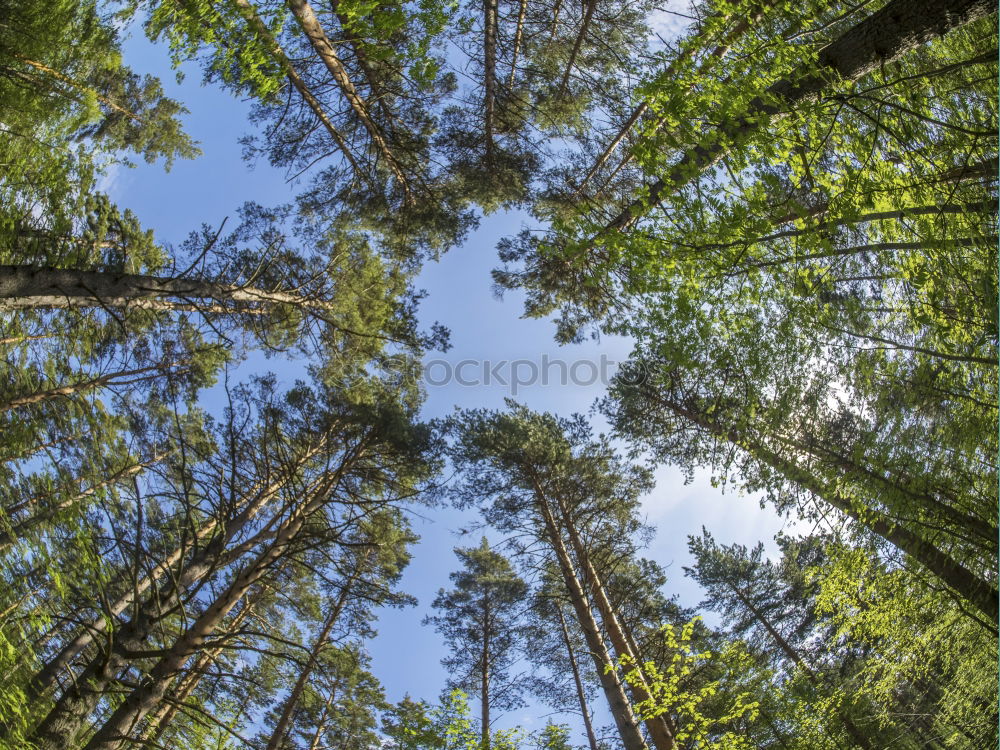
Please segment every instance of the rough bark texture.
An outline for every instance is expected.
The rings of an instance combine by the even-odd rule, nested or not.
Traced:
[[[488,164],[492,162],[495,146],[494,140],[495,130],[495,95],[496,39],[497,13],[497,0],[484,0],[484,126],[486,159]]]
[[[289,304],[317,310],[332,309],[332,303],[288,292],[272,291],[248,286],[205,280],[20,265],[1,265],[0,270],[0,311],[17,309],[97,307],[133,307],[147,309],[197,309],[212,312],[256,312],[255,307],[266,307],[277,304]]]
[[[816,99],[833,80],[854,81],[882,66],[889,64],[916,47],[966,24],[997,12],[993,0],[895,0],[859,23],[821,51],[817,60],[770,86],[764,95],[751,101],[745,115],[721,126],[716,144],[691,149],[661,178],[648,185],[648,198],[633,202],[605,227],[605,231],[623,230],[629,227],[650,207],[658,205],[669,191],[683,187],[721,159],[729,149],[739,144],[775,117],[795,105]]]

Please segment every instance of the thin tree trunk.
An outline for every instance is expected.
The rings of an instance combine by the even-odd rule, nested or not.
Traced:
[[[682,188],[720,160],[725,154],[794,105],[814,100],[829,86],[831,78],[846,82],[854,81],[875,70],[896,60],[917,46],[997,11],[992,0],[893,0],[859,23],[821,51],[815,64],[811,61],[785,78],[771,85],[763,95],[751,101],[744,115],[719,126],[718,138],[714,144],[696,147],[687,152],[663,177],[647,185],[644,191],[646,198],[634,201],[604,228],[604,232],[625,230],[650,208],[658,206],[669,192]]]
[[[105,480],[72,495],[16,524],[12,525],[9,531],[0,531],[0,553],[33,529],[50,520],[60,513],[95,495],[99,490],[114,485],[122,480],[133,476],[163,459],[167,454],[163,453],[153,457],[150,461],[132,465],[119,470]],[[9,511],[10,515],[38,502],[38,497],[26,503],[22,503]]]
[[[536,502],[551,546],[556,556],[574,611],[595,663],[596,670],[621,739],[624,750],[648,750],[632,710],[616,666],[607,650],[601,633],[554,518],[547,499],[537,483],[535,487]]]
[[[589,583],[592,597],[613,647],[619,658],[626,657],[631,660],[638,679],[638,684],[628,684],[638,703],[652,699],[643,669],[640,655],[632,649],[616,611],[607,594],[601,577],[593,565],[563,498],[557,497],[557,503],[564,527],[567,532],[585,581]],[[667,715],[663,714],[644,721],[657,750],[672,750],[675,746],[674,729]]]
[[[599,750],[595,733],[592,725],[589,708],[575,655],[561,604],[556,601],[556,606],[560,622],[562,634],[573,676],[578,699],[590,750]]]
[[[740,589],[727,581],[727,584],[737,597],[751,613],[764,627],[782,651],[790,660],[804,671],[810,681],[815,685],[819,684],[818,677],[797,651],[787,641],[768,619]],[[853,743],[863,750],[872,750],[873,746],[866,736],[846,713],[838,707],[837,712],[840,719]]]
[[[514,40],[510,75],[508,80],[507,89],[513,90],[517,67],[518,56],[523,35],[523,25],[525,20],[527,7],[527,0],[520,0],[519,11]]]
[[[119,380],[155,372],[163,374],[172,364],[158,364],[141,368],[110,373],[99,377],[65,386],[41,390],[30,394],[13,398],[4,403],[0,403],[0,413],[4,413],[21,407],[39,403],[65,396],[72,396],[92,390],[118,384]],[[138,380],[150,379],[145,377]],[[137,381],[126,381],[130,383]]]
[[[573,67],[580,50],[585,39],[595,10],[597,5],[597,0],[586,0],[585,14],[576,38],[559,87],[560,94],[565,93]]]
[[[39,62],[27,58],[15,53],[11,53],[14,58],[57,80],[83,92],[93,94],[96,99],[113,110],[143,125],[143,119],[134,113],[118,104],[109,98],[102,95],[92,88],[74,80],[51,68]]]
[[[497,0],[484,0],[484,126],[486,161],[489,166],[493,162],[495,146],[494,140],[495,128],[495,76],[496,52]]]
[[[323,711],[317,723],[316,731],[311,739],[309,746],[309,750],[318,750],[320,739],[324,730],[330,713],[330,709],[333,703],[336,693],[336,684],[330,690],[324,705]]]
[[[777,454],[752,437],[734,429],[727,429],[713,422],[705,416],[674,402],[669,402],[654,394],[653,399],[683,418],[702,427],[717,437],[745,450],[758,460],[839,510],[863,527],[894,545],[924,567],[939,580],[964,598],[986,615],[988,622],[996,623],[1000,609],[997,589],[931,544],[898,524],[884,513],[870,506],[860,507],[851,499],[826,486],[794,462]]]
[[[693,79],[695,81],[706,74],[714,64],[726,56],[733,43],[763,16],[764,11],[772,5],[775,0],[765,0],[756,11],[741,19],[737,24],[720,42],[700,65]],[[574,198],[582,194],[590,181],[607,162],[627,135],[648,109],[648,103],[644,100],[636,107],[615,136],[598,158],[574,192]],[[667,79],[674,77],[682,64],[692,57],[706,40],[700,39],[702,31],[688,43],[671,62],[660,77]],[[615,174],[631,160],[631,154],[627,154],[614,170]],[[695,87],[693,82],[689,89]]]
[[[303,80],[277,41],[260,18],[248,0],[232,0],[238,11],[268,48],[268,52],[279,65],[287,78],[326,130],[340,151],[351,165],[356,177],[371,186],[372,182],[368,175],[362,170],[343,136],[337,129],[319,101]]]
[[[59,675],[69,667],[72,661],[102,633],[106,630],[113,618],[119,616],[157,581],[179,563],[188,549],[187,545],[179,545],[157,566],[154,573],[143,577],[125,591],[120,598],[103,613],[81,628],[75,637],[41,668],[29,682],[26,691],[26,702],[30,704],[37,700],[55,684]],[[269,485],[250,487],[236,506],[248,500],[256,493],[261,492],[241,513],[223,526],[223,546],[243,529],[275,496],[289,482],[295,471],[316,455],[327,445],[330,435],[329,431],[318,436],[317,441],[296,460],[292,471]],[[205,572],[206,555],[212,555],[220,542],[209,542],[202,550],[201,566],[195,558],[176,576],[176,588],[183,590],[197,581]],[[199,528],[195,535],[195,545],[200,547],[219,525],[219,518],[211,518]]]
[[[327,644],[331,632],[341,616],[353,586],[361,575],[364,562],[359,560],[354,570],[339,592],[338,597],[312,647],[306,663],[300,672],[297,680],[283,704],[281,713],[268,742],[265,750],[275,750],[282,744],[294,711],[316,666],[320,653]],[[365,557],[366,562],[370,552]]]
[[[490,626],[491,616],[488,592],[484,595],[484,614],[481,683],[481,747],[485,750],[490,750],[490,646],[491,630]]]
[[[288,5],[296,17],[314,49],[332,76],[357,117],[369,134],[376,149],[383,156],[387,165],[406,196],[407,203],[411,201],[408,181],[395,155],[386,141],[381,131],[371,118],[367,104],[358,93],[310,4],[305,0],[288,0]]]

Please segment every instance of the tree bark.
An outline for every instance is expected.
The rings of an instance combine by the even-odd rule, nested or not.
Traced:
[[[162,375],[171,367],[172,364],[160,364],[112,373],[88,380],[65,386],[41,390],[30,394],[13,398],[4,403],[0,403],[0,414],[10,411],[17,408],[43,402],[64,396],[71,396],[88,391],[116,384],[118,380],[142,375],[148,377],[138,378],[144,380],[154,376],[148,376],[149,373],[158,372]],[[130,379],[127,383],[138,382]],[[4,304],[0,302],[0,310]]]
[[[634,201],[604,228],[603,232],[622,231],[634,224],[645,211],[660,204],[669,191],[682,188],[777,116],[797,104],[816,100],[834,79],[848,83],[896,60],[917,46],[997,11],[992,0],[893,0],[859,23],[821,51],[815,64],[811,62],[770,86],[763,95],[751,101],[744,115],[720,126],[717,140],[714,144],[692,148],[665,175],[646,186],[647,198]]]
[[[562,634],[573,676],[577,695],[590,750],[599,750],[595,733],[592,724],[589,710],[583,685],[568,629],[562,610],[561,604],[557,602],[556,605],[561,627]]]
[[[86,307],[130,307],[158,310],[202,310],[206,312],[261,313],[270,305],[288,304],[319,311],[333,309],[333,303],[289,292],[273,291],[242,285],[206,280],[56,268],[50,267],[0,265],[0,311],[22,309],[64,309]]]
[[[85,745],[84,750],[117,750],[123,746],[133,728],[161,703],[171,683],[189,657],[201,650],[220,622],[253,585],[257,583],[287,552],[289,547],[298,537],[307,519],[329,501],[331,485],[314,493],[292,512],[276,533],[273,542],[260,553],[256,559],[239,572],[225,589],[184,632],[150,671],[146,679],[130,693]]]
[[[487,165],[491,165],[493,160],[495,147],[494,137],[495,131],[495,82],[496,48],[497,0],[484,0],[484,117],[485,151]]]
[[[312,647],[306,663],[300,672],[295,684],[283,704],[281,713],[266,747],[266,750],[275,750],[282,744],[294,711],[316,666],[320,653],[326,645],[333,628],[338,621],[352,589],[362,571],[363,564],[360,560],[339,592],[338,597]]]
[[[166,574],[180,562],[188,548],[180,544],[158,565],[154,574],[144,576],[133,586],[128,588],[109,609],[89,622],[51,659],[30,680],[26,689],[26,702],[30,704],[37,700],[55,684],[59,675],[69,667],[72,661],[102,633],[106,631],[111,620],[124,612],[162,576]],[[268,485],[258,484],[249,488],[237,505],[249,502],[245,510],[223,526],[224,546],[252,520],[288,482],[295,471],[320,452],[328,442],[330,433],[318,435],[317,441],[296,460],[291,472]],[[183,590],[197,581],[206,569],[203,562],[200,568],[194,558],[176,577],[177,587]],[[206,521],[195,534],[195,544],[200,546],[218,527],[220,520],[216,517]],[[212,550],[219,546],[218,542],[210,542],[203,548],[203,554],[213,554]],[[256,499],[250,500],[258,492]]]
[[[508,90],[512,90],[514,85],[516,74],[518,57],[523,35],[523,25],[525,20],[527,7],[527,0],[520,0],[519,11],[514,40],[511,66],[511,70],[507,85]]]
[[[869,506],[860,507],[851,499],[843,496],[825,485],[796,463],[775,453],[756,439],[735,429],[728,429],[715,423],[704,415],[682,405],[654,395],[653,399],[679,416],[701,427],[717,437],[743,449],[790,481],[800,486],[839,510],[863,527],[892,544],[924,567],[939,580],[971,603],[985,615],[990,623],[996,623],[1000,609],[997,589],[931,544],[905,528],[881,511]]]
[[[618,671],[607,650],[602,636],[557,525],[546,496],[536,483],[535,490],[535,500],[551,547],[556,556],[574,611],[591,653],[605,695],[625,750],[648,750],[633,713]]]
[[[602,579],[592,562],[564,500],[557,496],[557,504],[564,527],[567,532],[585,581],[589,583],[592,597],[618,658],[627,657],[637,670],[638,684],[628,684],[637,702],[651,700],[651,694],[643,672],[641,656],[631,648],[629,639],[606,592]],[[672,723],[666,714],[645,720],[646,726],[657,750],[671,750],[675,747],[674,730]]]
[[[371,118],[368,106],[358,93],[310,4],[305,0],[288,0],[288,4],[314,49],[328,70],[361,123],[369,134],[376,149],[383,156],[387,165],[406,196],[407,202],[411,201],[408,181],[395,155],[386,141],[380,129]]]
[[[559,87],[559,92],[562,94],[566,92],[572,70],[588,31],[595,10],[597,5],[597,0],[586,0],[584,17],[577,35]]]

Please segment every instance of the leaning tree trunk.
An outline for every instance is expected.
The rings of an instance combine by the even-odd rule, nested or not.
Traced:
[[[588,705],[579,669],[561,604],[557,602],[556,605],[560,623],[564,644],[567,650],[567,656],[570,664],[585,730],[588,740],[590,750],[599,750],[591,719]]]
[[[784,654],[807,675],[808,679],[815,685],[819,684],[818,677],[798,652],[783,636],[768,619],[739,588],[727,582],[730,588],[741,602],[762,625]],[[838,707],[837,715],[855,746],[864,750],[873,750],[873,746],[867,737],[844,711]]]
[[[314,493],[292,512],[275,534],[273,543],[266,547],[254,560],[238,573],[225,589],[167,650],[165,654],[151,670],[145,680],[130,693],[86,744],[84,750],[118,750],[128,738],[129,732],[162,703],[170,685],[190,657],[200,651],[222,620],[251,587],[259,581],[284,557],[292,543],[296,541],[306,522],[328,502],[333,485],[329,484]]]
[[[563,524],[569,536],[574,553],[583,572],[583,579],[589,583],[592,596],[613,646],[619,658],[625,657],[631,660],[637,679],[635,684],[629,683],[637,702],[648,701],[652,697],[643,671],[640,654],[633,649],[607,593],[601,577],[592,562],[564,500],[560,497],[557,502]],[[645,723],[657,750],[670,750],[675,747],[674,728],[667,714],[646,719]]]
[[[831,80],[850,82],[896,60],[917,46],[997,11],[993,0],[894,0],[847,31],[838,39],[821,50],[815,63],[810,62],[769,87],[764,94],[750,102],[744,115],[719,125],[716,143],[691,149],[664,176],[646,186],[644,198],[631,202],[602,232],[627,230],[648,208],[658,206],[669,192],[682,188],[720,160],[730,149],[745,141],[777,116],[795,105],[815,100],[831,85]]]
[[[605,645],[603,638],[560,532],[546,497],[540,487],[536,485],[535,492],[537,506],[550,544],[556,556],[577,619],[595,663],[596,670],[621,739],[624,750],[648,750],[632,710],[618,671]]]
[[[315,641],[308,658],[284,703],[279,717],[267,745],[266,750],[276,750],[285,738],[294,711],[316,666],[321,651],[326,646],[333,628],[339,620],[354,585],[361,574],[364,563],[358,560],[357,565],[349,578],[344,584],[330,613]]]
[[[1000,606],[997,588],[970,571],[947,554],[902,526],[883,512],[869,506],[860,506],[853,499],[843,496],[819,480],[792,460],[779,455],[751,436],[735,429],[729,429],[717,424],[705,415],[650,393],[656,402],[721,439],[743,449],[790,481],[800,486],[839,510],[863,527],[892,544],[924,567],[939,580],[971,603],[987,617],[989,623],[996,623]]]
[[[265,44],[270,55],[326,130],[340,151],[348,161],[358,179],[371,185],[371,179],[361,167],[352,152],[345,138],[338,130],[327,112],[297,71],[288,57],[248,0],[233,0],[236,9],[257,35]]]
[[[30,680],[26,689],[26,702],[32,704],[53,686],[61,673],[68,669],[74,659],[108,628],[111,619],[120,615],[154,584],[158,579],[180,562],[187,550],[187,546],[179,545],[157,567],[153,574],[144,576],[103,613],[88,623],[51,659]],[[290,481],[291,473],[266,486],[261,483],[247,489],[239,504],[249,500],[249,505],[239,514],[225,525],[222,535],[226,543],[242,530],[277,494]],[[184,589],[196,582],[208,569],[194,558],[177,577],[176,587]],[[329,433],[317,436],[317,441],[295,461],[294,470],[300,468],[310,459],[319,453],[328,442]],[[201,546],[218,527],[219,518],[211,518],[195,533],[195,543]],[[209,542],[203,549],[203,555],[213,554],[219,542]]]
[[[409,201],[410,197],[409,183],[396,156],[391,149],[379,127],[372,119],[367,103],[361,98],[310,4],[305,0],[288,0],[288,4],[315,51],[331,75],[360,122],[368,133],[378,152],[382,155],[394,177]]]

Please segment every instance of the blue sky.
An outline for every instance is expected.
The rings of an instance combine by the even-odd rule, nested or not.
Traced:
[[[205,155],[194,161],[178,161],[168,175],[157,165],[115,170],[105,185],[119,205],[132,209],[161,242],[177,243],[203,222],[216,226],[248,199],[268,206],[290,200],[296,187],[285,184],[283,174],[261,163],[251,169],[242,159],[238,138],[246,132],[248,106],[215,87],[201,87],[201,72],[190,66],[183,84],[176,84],[164,47],[154,47],[137,33],[126,45],[126,61],[139,72],[160,75],[169,95],[183,102],[191,112],[185,119],[186,129],[200,143]],[[465,244],[424,268],[417,285],[429,292],[420,309],[426,325],[438,320],[451,329],[452,349],[429,371],[433,378],[443,375],[446,361],[452,367],[464,360],[500,362],[518,360],[540,364],[543,357],[573,362],[619,361],[629,356],[629,341],[612,337],[563,348],[554,344],[551,321],[522,319],[519,295],[496,299],[489,272],[497,263],[495,245],[500,237],[518,231],[524,217],[511,212],[486,218]],[[406,694],[434,700],[444,685],[445,673],[438,663],[445,650],[434,629],[420,625],[438,588],[448,585],[448,573],[457,565],[451,549],[478,543],[478,534],[459,538],[457,530],[467,524],[468,514],[438,508],[412,520],[421,539],[401,586],[420,600],[417,608],[385,611],[379,622],[380,635],[369,644],[375,674],[382,680],[390,700],[397,701]],[[658,532],[646,555],[668,567],[668,594],[677,594],[683,604],[694,605],[701,599],[697,586],[683,576],[680,568],[689,563],[685,539],[705,525],[720,541],[753,544],[762,539],[773,550],[772,536],[786,524],[769,509],[762,511],[756,498],[721,493],[710,486],[707,475],[700,474],[686,487],[677,471],[666,466],[657,470],[657,487],[645,500],[644,511]],[[600,381],[590,385],[536,384],[522,388],[515,396],[530,407],[563,415],[588,411],[605,389]],[[495,381],[487,385],[427,385],[426,418],[448,415],[455,407],[501,407],[511,388]],[[502,724],[544,725],[544,709],[534,706],[505,718]],[[288,383],[302,371],[275,358],[264,363]],[[661,31],[667,34],[676,22],[672,17],[661,19]],[[591,417],[598,432],[606,427],[599,415]],[[576,373],[586,378],[590,365],[578,364]],[[463,373],[471,379],[475,368],[467,366]]]

